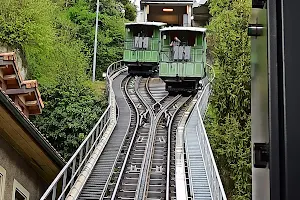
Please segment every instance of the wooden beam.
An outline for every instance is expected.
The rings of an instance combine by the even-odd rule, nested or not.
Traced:
[[[5,92],[7,95],[22,94],[26,94],[34,91],[34,88],[27,89],[25,88],[21,88],[19,89],[7,89],[7,91]]]
[[[0,72],[0,78],[2,78],[3,80],[4,76],[3,71],[1,69]]]
[[[12,75],[6,75],[4,76],[4,80],[13,80],[17,78],[15,74],[10,74]]]
[[[10,66],[8,65],[1,65],[1,62],[0,64],[0,69],[4,68],[8,68]]]
[[[25,105],[30,107],[31,106],[36,106],[38,104],[37,100],[33,100],[35,101],[27,101],[26,100]]]
[[[4,67],[2,66],[8,67],[8,65],[14,65],[15,64],[13,60],[0,60],[0,66]]]

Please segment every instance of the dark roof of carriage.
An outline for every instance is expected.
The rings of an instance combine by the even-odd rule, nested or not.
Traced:
[[[175,26],[173,27],[166,27],[159,30],[162,31],[187,31],[202,32],[206,32],[206,28],[196,27],[180,27]]]
[[[167,23],[159,22],[133,22],[131,23],[125,23],[126,26],[133,25],[143,25],[154,26],[158,26],[158,27],[167,25]]]
[[[141,4],[151,4],[155,3],[164,4],[193,4],[193,0],[141,0]]]

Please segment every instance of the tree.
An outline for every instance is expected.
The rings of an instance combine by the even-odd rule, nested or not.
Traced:
[[[124,25],[125,20],[122,16],[121,11],[117,2],[110,0],[101,0],[100,3],[99,26],[98,33],[97,64],[96,69],[96,79],[102,79],[102,72],[106,71],[107,67],[112,63],[118,60],[122,59],[123,47],[123,41],[125,32]],[[84,51],[87,58],[89,58],[89,67],[86,72],[91,75],[92,58],[94,45],[95,23],[95,5],[96,1],[89,2],[85,0],[79,0],[76,4],[68,9],[68,15],[70,18],[77,26],[76,36],[82,40],[86,46],[86,51]]]
[[[36,116],[33,120],[34,122],[45,135],[50,142],[61,154],[64,158],[69,159],[73,154],[89,132],[101,115],[106,106],[106,96],[96,96],[91,90],[89,86],[84,84],[80,79],[76,78],[74,79],[70,74],[65,73],[60,75],[59,80],[60,84],[54,87],[43,88],[42,92],[45,105],[42,116]],[[71,85],[70,82],[72,78],[72,83]]]

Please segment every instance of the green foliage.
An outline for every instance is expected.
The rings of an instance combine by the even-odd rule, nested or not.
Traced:
[[[35,45],[44,46],[49,45],[50,47],[52,40],[50,39],[54,36],[55,32],[53,28],[52,20],[55,15],[55,6],[48,0],[43,1],[27,0],[22,1],[10,0],[11,1],[0,0],[0,40],[4,43],[8,44],[12,46],[22,46],[27,45],[31,43],[35,43]],[[43,38],[39,36],[44,36]]]
[[[92,128],[94,124],[99,118],[106,105],[105,96],[98,98],[87,85],[82,84],[81,80],[77,80],[66,73],[61,77],[59,78],[60,84],[55,87],[43,88],[42,92],[45,103],[45,108],[42,116],[37,116],[34,120],[35,124],[38,126],[42,133],[46,133],[48,139],[59,151],[66,159],[72,156],[72,155]],[[65,79],[73,79],[73,84],[69,85],[69,80]]]
[[[102,75],[102,74],[111,63],[122,59],[123,51],[123,43],[125,31],[124,26],[124,20],[120,21],[120,17],[118,16],[109,16],[102,14],[99,17],[101,24],[99,24],[99,29],[102,29],[101,30],[98,35],[98,39],[97,60],[97,65],[98,65],[97,69],[96,74],[99,80]]]
[[[211,103],[206,121],[206,127],[210,137],[211,143],[226,191],[227,195],[232,199],[251,199],[251,168],[250,139],[251,135],[250,130],[250,42],[247,33],[248,22],[251,10],[251,0],[211,0],[209,5],[210,9],[210,14],[213,16],[208,27],[208,46],[214,59],[214,66],[218,72],[215,80],[213,84],[213,93],[211,97]]]
[[[117,2],[110,0],[102,0],[100,4],[99,24],[98,33],[98,39],[96,77],[98,79],[102,79],[102,72],[106,71],[107,67],[113,62],[122,59],[123,45],[123,40],[125,32],[124,28],[124,24],[125,20],[122,16],[121,10],[123,5]],[[68,9],[68,14],[70,18],[77,26],[76,35],[84,42],[87,47],[85,53],[89,60],[89,66],[92,66],[92,58],[94,45],[95,23],[95,9],[96,1],[78,0],[73,6]],[[91,68],[89,68],[87,73],[91,73]]]
[[[125,3],[125,18],[131,21],[134,21],[136,17],[137,13],[136,7],[132,4],[131,3],[127,3],[126,5]]]
[[[32,118],[32,120],[45,135],[57,150],[63,154],[66,159],[72,154],[100,116],[106,104],[104,93],[98,91],[97,85],[90,82],[89,72],[91,68],[93,48],[94,43],[96,0],[8,0],[0,0],[0,43],[20,49],[26,60],[22,63],[27,63],[28,71],[27,78],[38,79],[42,97],[45,105],[42,115]],[[119,60],[122,56],[122,45],[124,33],[124,25],[125,19],[121,14],[122,3],[112,0],[100,0],[99,32],[98,37],[97,66],[97,76],[101,77],[102,73],[110,63]]]

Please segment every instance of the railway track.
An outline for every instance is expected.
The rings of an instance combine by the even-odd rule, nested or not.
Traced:
[[[167,175],[167,180],[168,178],[166,189],[167,189],[166,198],[167,200],[172,199],[176,199],[176,189],[175,176],[176,171],[175,156],[176,138],[176,134],[179,123],[185,111],[188,109],[190,101],[193,99],[191,98],[186,101],[186,103],[181,108],[176,110],[174,115],[173,115],[171,120],[171,124],[168,128],[169,146],[169,150],[168,154],[169,160],[169,165]]]
[[[158,199],[168,199],[167,188],[169,179],[168,178],[168,172],[170,157],[169,145],[170,137],[170,129],[167,128],[172,124],[174,124],[170,122],[174,119],[174,117],[180,109],[184,108],[185,103],[189,101],[191,97],[187,97],[177,96],[175,103],[170,104],[164,111],[160,116],[157,122],[155,132],[155,140],[152,152],[151,167],[148,172],[147,188],[144,195],[147,199],[151,200]]]
[[[132,145],[133,140],[132,140],[135,136],[138,126],[138,122],[140,121],[140,114],[145,112],[146,111],[144,106],[135,106],[134,101],[137,105],[141,102],[137,99],[133,97],[135,97],[134,92],[135,94],[135,85],[134,80],[128,77],[123,81],[122,86],[122,88],[124,96],[130,108],[130,125],[127,131],[126,137],[125,137],[121,147],[118,154],[118,158],[116,160],[114,164],[114,169],[111,173],[110,177],[107,182],[106,185],[105,189],[105,193],[103,193],[100,199],[102,199],[102,198],[106,200],[111,199],[115,187],[118,182],[118,179],[120,175],[123,171],[125,169],[122,169],[123,163],[126,158],[129,151],[128,150]],[[133,99],[133,101],[130,100]]]
[[[156,102],[147,89],[146,84],[147,79],[134,78],[130,78],[126,87],[128,99],[135,108],[140,110],[138,114],[140,117],[138,121],[138,125],[133,134],[131,140],[128,150],[125,157],[121,171],[114,190],[111,196],[111,199],[134,199],[136,190],[138,185],[140,174],[140,170],[142,167],[144,153],[146,148],[150,129],[152,121],[151,119],[153,115],[151,112],[150,106],[147,104],[155,104]],[[142,94],[139,93],[140,89]]]
[[[123,100],[123,95],[121,89],[123,86],[123,79],[127,76],[121,75],[116,78],[113,84],[119,109],[119,114],[118,123],[108,142],[96,163],[88,179],[82,189],[80,194],[78,198],[80,200],[88,200],[86,199],[98,200],[101,196],[107,184],[107,180],[108,180],[114,165],[116,157],[118,153],[123,140],[126,134],[126,130],[128,129],[130,121],[128,118],[119,118],[122,116],[130,115],[130,111],[127,102]]]
[[[101,163],[97,162],[92,174],[84,188],[80,199],[129,199],[169,199],[169,193],[172,197],[172,185],[173,167],[172,160],[175,156],[175,152],[171,148],[175,136],[171,133],[175,130],[170,126],[176,124],[184,111],[183,111],[192,97],[182,97],[181,95],[173,96],[168,96],[164,86],[161,81],[148,78],[134,77],[125,77],[121,84],[122,92],[129,108],[128,114],[119,118],[130,118],[128,128],[123,130],[123,134],[118,136],[119,149],[114,143],[113,138],[110,140],[113,147],[107,147],[105,155],[100,157]],[[111,156],[108,151],[114,149],[116,156]],[[107,178],[105,182],[101,179],[104,179],[102,171],[104,169]],[[105,167],[107,159],[112,167]],[[99,190],[99,186],[100,182],[96,180],[101,180],[101,186],[103,189]],[[92,195],[84,195],[91,191],[95,193]],[[96,186],[90,187],[93,182]],[[110,173],[106,172],[110,169]]]

